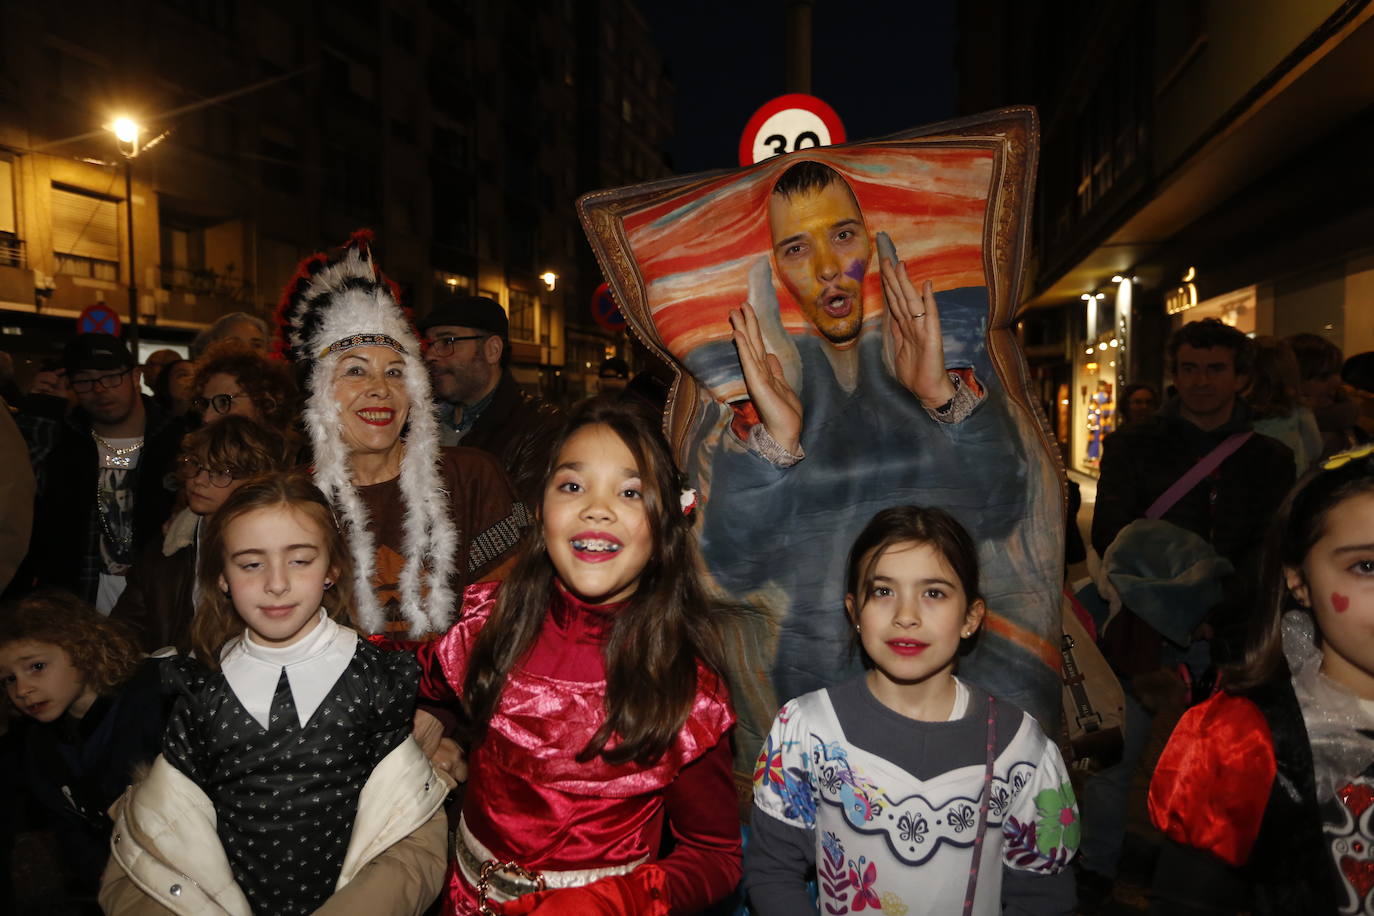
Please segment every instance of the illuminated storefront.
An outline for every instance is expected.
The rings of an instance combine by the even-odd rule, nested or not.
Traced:
[[[1118,395],[1127,378],[1127,345],[1130,333],[1130,315],[1134,284],[1131,277],[1115,276],[1113,280],[1114,292],[1095,291],[1081,295],[1086,307],[1086,329],[1076,352],[1074,364],[1074,382],[1068,394],[1068,418],[1073,430],[1070,463],[1075,470],[1094,476],[1098,473],[1103,439],[1119,426]]]

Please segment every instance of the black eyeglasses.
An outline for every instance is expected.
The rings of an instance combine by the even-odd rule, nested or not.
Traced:
[[[193,455],[183,455],[178,458],[176,470],[177,476],[184,481],[188,482],[194,479],[202,472],[206,473],[212,485],[221,488],[229,486],[231,482],[241,476],[231,469],[226,468],[214,469],[202,465]]]
[[[95,390],[98,386],[107,389],[113,389],[119,386],[124,378],[132,370],[126,369],[116,373],[102,376],[92,379],[71,379],[71,386],[74,391],[80,393],[85,393]]]
[[[234,395],[226,394],[219,394],[210,398],[198,397],[193,398],[191,403],[195,409],[203,414],[207,408],[212,407],[216,413],[223,415],[229,413],[235,400],[250,397],[243,393]]]
[[[452,355],[456,343],[469,340],[480,340],[492,335],[486,334],[475,334],[477,335],[447,336],[424,340],[426,352],[442,358]]]

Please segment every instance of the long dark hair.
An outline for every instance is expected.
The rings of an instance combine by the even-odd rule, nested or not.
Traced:
[[[856,539],[850,551],[846,566],[846,594],[851,596],[856,617],[866,602],[869,582],[879,559],[889,549],[899,544],[927,544],[942,556],[955,574],[964,592],[966,602],[965,611],[981,598],[979,587],[979,564],[976,545],[966,529],[949,513],[939,508],[905,505],[887,508],[875,514]],[[864,650],[856,630],[850,628],[851,650],[860,656],[865,668],[873,668],[873,662]]]
[[[718,611],[703,587],[700,560],[689,517],[679,509],[683,482],[657,423],[634,404],[593,398],[575,408],[552,451],[537,512],[542,522],[542,496],[568,438],[585,427],[602,424],[616,434],[633,454],[643,485],[643,498],[653,540],[652,551],[628,606],[616,614],[604,652],[607,682],[606,719],[577,757],[584,762],[598,755],[608,762],[651,764],[669,748],[690,712],[697,692],[698,658],[719,678],[724,670],[724,653]],[[533,526],[516,565],[501,587],[496,606],[473,646],[463,693],[471,721],[470,743],[480,743],[496,709],[512,665],[534,646],[553,595],[555,573],[540,525]]]
[[[1300,604],[1287,587],[1285,569],[1300,569],[1313,546],[1324,536],[1327,518],[1332,508],[1352,496],[1374,492],[1374,455],[1360,448],[1357,459],[1339,454],[1303,478],[1287,496],[1269,533],[1263,569],[1264,596],[1244,659],[1237,665],[1222,672],[1222,685],[1229,691],[1240,692],[1263,684],[1281,670],[1283,661],[1281,620],[1286,611],[1297,609],[1313,612]]]
[[[243,632],[245,626],[228,596],[220,588],[219,579],[225,567],[224,542],[227,528],[239,516],[258,509],[288,506],[303,513],[320,527],[329,566],[337,570],[333,586],[325,592],[322,601],[330,617],[342,623],[350,624],[353,607],[353,577],[351,553],[338,528],[331,508],[323,495],[307,476],[299,472],[275,472],[252,479],[233,492],[207,522],[203,533],[197,576],[200,598],[192,625],[192,646],[200,662],[213,670],[219,670],[220,653],[229,640]]]

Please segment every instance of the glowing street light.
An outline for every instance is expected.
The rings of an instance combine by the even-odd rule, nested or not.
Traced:
[[[121,143],[130,144],[135,144],[140,133],[140,126],[131,119],[126,117],[119,117],[109,127]]]
[[[540,275],[540,279],[545,283],[550,292],[554,291],[558,279],[558,275],[552,271],[547,271]]]
[[[114,134],[120,145],[119,150],[125,159],[125,178],[129,275],[128,279],[129,311],[128,342],[131,352],[138,356],[138,296],[135,266],[134,203],[132,191],[132,172],[134,159],[139,155],[138,141],[141,130],[140,126],[129,117],[120,116],[107,126]]]

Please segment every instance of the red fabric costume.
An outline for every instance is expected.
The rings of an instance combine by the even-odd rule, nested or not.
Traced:
[[[726,735],[735,721],[724,683],[699,664],[697,698],[675,742],[654,766],[610,765],[599,756],[582,763],[574,759],[605,719],[605,685],[602,649],[618,605],[588,606],[558,588],[539,638],[526,657],[513,667],[484,741],[471,753],[463,816],[470,833],[498,859],[513,861],[532,871],[570,871],[648,861],[625,878],[609,879],[599,912],[615,912],[633,898],[633,913],[693,912],[729,894],[740,877],[740,830],[731,773],[732,756]],[[456,702],[466,676],[470,649],[494,606],[498,584],[484,583],[466,589],[460,621],[443,637],[416,650],[422,669],[420,698],[440,702]],[[446,913],[468,916],[477,912],[477,895],[454,863],[450,864]],[[659,858],[665,817],[674,839],[671,854]],[[636,893],[619,893],[634,884]]]
[[[1262,711],[1251,700],[1220,692],[1182,716],[1158,762],[1149,791],[1149,811],[1153,822],[1168,838],[1182,845],[1209,852],[1235,868],[1246,864],[1258,837],[1276,771],[1276,758],[1268,724]]]
[[[1338,768],[1322,771],[1314,762],[1314,740],[1295,691],[1287,667],[1243,695],[1222,692],[1188,711],[1177,726],[1156,768],[1149,795],[1150,817],[1169,840],[1162,851],[1151,890],[1152,914],[1313,913],[1374,913],[1374,831],[1367,811],[1374,793],[1374,735],[1324,710],[1319,741]],[[1336,738],[1350,754],[1344,760],[1331,756]],[[1333,798],[1317,788],[1321,779],[1333,783]],[[1328,703],[1340,688],[1327,690]]]

